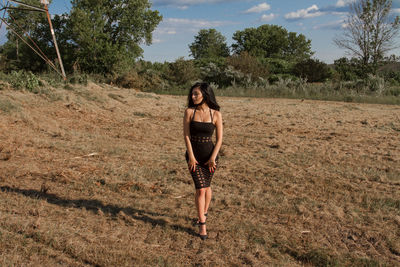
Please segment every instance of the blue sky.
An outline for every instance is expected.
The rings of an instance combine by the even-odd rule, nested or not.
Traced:
[[[348,9],[348,4],[355,0],[266,0],[183,0],[152,0],[152,9],[158,10],[163,16],[163,20],[153,34],[153,44],[149,46],[142,45],[145,60],[162,62],[167,61],[173,61],[180,57],[189,58],[190,52],[188,46],[194,41],[194,37],[200,29],[214,28],[223,34],[226,38],[228,45],[233,44],[232,36],[235,31],[251,27],[257,27],[263,24],[273,24],[281,26],[290,31],[304,34],[312,43],[312,49],[315,53],[314,57],[330,64],[336,59],[346,55],[344,50],[337,48],[333,43],[333,38],[341,33]],[[55,14],[69,12],[70,6],[69,0],[54,0],[50,7],[50,13]],[[400,0],[393,0],[393,13],[400,16]],[[0,31],[0,42],[4,41],[4,26]],[[392,52],[400,57],[400,48]]]

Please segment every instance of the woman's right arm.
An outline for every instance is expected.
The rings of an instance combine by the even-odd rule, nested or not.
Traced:
[[[192,110],[188,108],[185,111],[183,122],[183,130],[184,138],[186,146],[189,159],[188,164],[189,170],[194,171],[196,166],[198,163],[195,158],[191,144],[190,139],[190,126],[191,116],[193,112]]]

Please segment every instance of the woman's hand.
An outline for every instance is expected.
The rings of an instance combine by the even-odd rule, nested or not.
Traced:
[[[206,163],[206,164],[209,168],[210,173],[214,173],[215,170],[217,166],[215,160],[216,159],[209,159]]]
[[[194,172],[196,168],[196,164],[198,164],[197,160],[194,158],[189,158],[188,165],[189,170],[192,172]]]

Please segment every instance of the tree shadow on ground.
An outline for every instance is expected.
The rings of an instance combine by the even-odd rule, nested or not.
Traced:
[[[163,219],[156,219],[149,216],[167,216],[167,215],[155,212],[147,211],[142,210],[130,207],[121,207],[117,205],[108,204],[104,204],[100,201],[95,199],[67,199],[45,192],[32,189],[26,189],[14,188],[7,186],[1,186],[0,190],[4,192],[11,192],[21,194],[30,198],[46,200],[48,203],[67,208],[73,208],[80,209],[84,208],[96,214],[100,209],[105,214],[114,218],[116,218],[122,212],[136,220],[140,220],[153,226],[160,226],[164,228],[168,227],[174,230],[184,232],[197,237],[197,233],[191,228],[176,224],[171,224]]]

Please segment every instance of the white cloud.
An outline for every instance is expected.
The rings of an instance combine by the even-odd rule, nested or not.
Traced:
[[[391,12],[395,13],[399,13],[400,15],[400,8],[395,8],[391,10],[393,11]]]
[[[338,30],[342,29],[346,27],[344,20],[338,20],[336,21],[335,21],[323,24],[320,24],[313,27],[314,30],[320,30],[327,29],[334,30]]]
[[[204,4],[220,3],[227,2],[236,2],[239,0],[154,0],[151,2],[155,5],[167,5],[180,7],[185,6],[195,5]]]
[[[190,28],[188,27],[197,28],[212,28],[224,25],[230,24],[232,22],[222,21],[212,21],[196,19],[191,19],[173,18],[169,18],[165,20],[165,24],[172,25],[178,27],[183,27]]]
[[[351,3],[357,1],[355,0],[338,0],[335,6],[338,7],[344,7],[350,4]]]
[[[266,11],[268,11],[271,7],[270,5],[265,2],[266,3],[262,3],[256,6],[254,6],[243,12],[246,13],[260,13]]]
[[[178,6],[177,8],[181,10],[185,10],[189,8],[189,6],[185,5],[183,6]]]
[[[272,20],[278,17],[278,15],[276,14],[270,13],[272,14],[263,14],[260,20],[263,22],[267,22]]]
[[[227,21],[213,21],[194,19],[172,18],[168,18],[163,20],[154,32],[154,38],[153,43],[160,43],[167,36],[171,36],[179,34],[188,33],[192,34],[197,33],[200,29],[209,28],[214,28],[226,25],[233,24],[233,22]]]
[[[164,41],[162,40],[157,38],[153,38],[152,43],[153,44],[161,43]]]
[[[316,5],[312,5],[312,6],[306,9],[302,9],[295,12],[291,12],[285,15],[285,18],[288,20],[293,20],[309,18],[316,17],[326,14],[324,12],[320,12],[318,6]]]

